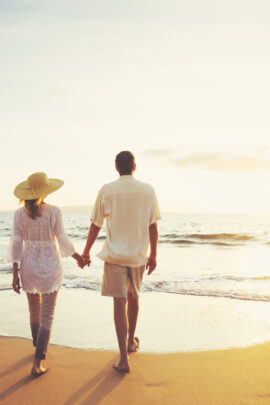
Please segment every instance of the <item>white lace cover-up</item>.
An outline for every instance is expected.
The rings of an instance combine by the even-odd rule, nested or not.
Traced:
[[[61,212],[59,208],[48,204],[43,204],[41,210],[41,216],[34,219],[28,216],[25,208],[23,207],[15,211],[12,235],[10,241],[8,256],[8,261],[20,263],[20,276],[23,290],[29,293],[50,293],[58,290],[61,288],[63,276],[63,269],[61,260],[61,256],[72,256],[75,252],[74,246],[65,231]]]

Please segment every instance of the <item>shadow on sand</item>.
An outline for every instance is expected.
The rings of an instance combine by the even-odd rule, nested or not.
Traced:
[[[77,390],[69,399],[65,401],[63,405],[71,405],[78,401],[80,397],[83,397],[81,405],[96,405],[100,403],[104,398],[110,394],[121,381],[125,378],[125,374],[119,373],[112,368],[112,362],[110,361],[99,373]],[[115,360],[119,358],[116,356]],[[93,387],[95,387],[93,391],[92,390]]]
[[[15,384],[8,388],[4,391],[0,393],[0,401],[4,400],[7,397],[30,382],[33,381],[33,380],[30,375],[28,375],[15,383]]]
[[[33,355],[29,355],[25,357],[24,358],[19,360],[14,364],[13,365],[8,367],[7,369],[0,373],[0,378],[2,378],[13,372],[14,372],[21,368],[30,363],[32,363],[33,359]]]

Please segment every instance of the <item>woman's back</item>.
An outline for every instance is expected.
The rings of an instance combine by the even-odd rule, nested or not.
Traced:
[[[14,221],[14,225],[18,227],[18,231],[19,231],[24,241],[50,241],[54,239],[54,236],[57,231],[57,225],[59,222],[59,215],[61,214],[59,208],[51,205],[46,204],[42,204],[40,208],[40,216],[37,216],[34,220],[30,217],[25,207],[20,208],[16,211]]]
[[[63,272],[60,253],[56,241],[58,240],[59,245],[62,256],[69,256],[74,254],[75,250],[65,231],[61,212],[59,208],[55,206],[47,204],[43,204],[40,208],[40,216],[32,219],[24,206],[15,212],[13,230],[9,251],[9,256],[11,261],[20,262],[21,277],[23,288],[28,293],[36,292],[43,293],[47,293],[60,289],[62,282]]]
[[[13,262],[13,281],[12,285],[15,292],[20,293],[20,280],[23,289],[27,294],[30,316],[30,323],[34,345],[36,349],[31,372],[32,377],[39,377],[48,370],[42,366],[41,361],[45,359],[50,336],[57,294],[62,284],[63,272],[60,254],[56,241],[58,241],[62,256],[72,256],[82,268],[85,264],[83,259],[75,250],[65,231],[61,212],[59,208],[44,203],[44,198],[64,185],[64,181],[57,179],[49,179],[46,173],[38,172],[29,175],[27,180],[17,184],[13,194],[24,203],[24,207],[16,211],[14,215],[13,229],[8,254],[8,260]],[[20,269],[20,277],[18,272]]]

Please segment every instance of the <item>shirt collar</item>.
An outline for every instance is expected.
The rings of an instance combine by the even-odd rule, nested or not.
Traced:
[[[123,175],[119,177],[119,180],[126,179],[134,179],[134,176],[132,175]]]

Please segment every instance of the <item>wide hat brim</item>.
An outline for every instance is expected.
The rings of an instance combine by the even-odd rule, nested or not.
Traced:
[[[64,182],[63,180],[57,179],[48,179],[48,184],[43,186],[39,188],[35,188],[35,189],[29,187],[28,181],[25,181],[17,185],[14,191],[14,195],[18,198],[24,200],[30,200],[42,198],[56,191],[63,186]]]

